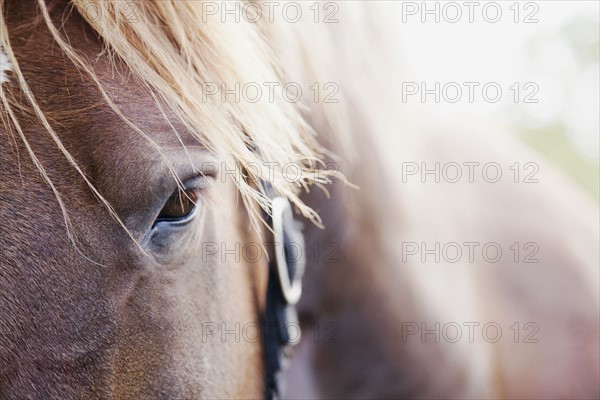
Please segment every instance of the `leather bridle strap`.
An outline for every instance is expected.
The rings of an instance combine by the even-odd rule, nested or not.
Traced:
[[[300,224],[293,219],[293,214],[289,201],[282,197],[275,197],[271,184],[262,182],[266,192],[272,200],[272,211],[270,215],[265,213],[265,219],[273,232],[273,251],[269,259],[269,269],[265,313],[262,319],[265,362],[265,398],[269,400],[278,398],[281,390],[281,371],[286,365],[291,354],[292,345],[299,341],[300,329],[295,306],[301,295],[301,282],[305,267],[304,241]]]

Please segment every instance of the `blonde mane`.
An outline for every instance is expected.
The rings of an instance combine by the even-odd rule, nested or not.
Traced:
[[[72,0],[72,6],[98,34],[104,46],[104,54],[112,63],[117,58],[124,63],[136,79],[156,95],[155,100],[162,112],[167,107],[200,143],[223,160],[230,170],[234,168],[247,178],[235,181],[247,210],[255,210],[250,204],[256,200],[265,211],[270,209],[270,201],[261,187],[256,188],[251,185],[258,177],[253,175],[254,169],[245,169],[244,165],[275,165],[273,179],[270,183],[278,194],[287,197],[303,215],[318,222],[319,216],[299,199],[299,191],[312,183],[327,183],[326,173],[315,173],[324,151],[318,144],[311,128],[304,120],[300,103],[288,102],[280,91],[274,91],[274,98],[263,96],[256,102],[240,101],[219,102],[219,96],[203,96],[205,89],[204,82],[216,82],[230,88],[255,82],[282,82],[284,78],[281,64],[267,40],[273,34],[264,31],[271,28],[243,20],[234,24],[224,24],[217,18],[206,18],[201,1],[141,1],[133,3],[139,9],[134,19],[129,18],[132,11],[118,5],[124,3],[99,0]],[[75,160],[63,145],[29,89],[13,50],[4,14],[0,14],[1,44],[8,60],[2,59],[2,65],[12,64],[12,79],[25,95],[33,113],[71,164],[84,178],[94,193],[118,221],[123,225],[110,205],[87,178]],[[55,42],[74,65],[96,83],[106,102],[131,128],[151,141],[147,135],[127,119],[111,99],[90,64],[69,42],[52,18],[45,0],[37,0],[41,16]],[[0,90],[3,128],[12,135],[16,134],[25,145],[34,163],[57,197],[68,227],[69,217],[60,194],[51,181],[29,144],[11,103],[4,90]],[[284,176],[282,167],[291,163],[301,166],[301,179],[291,180]],[[255,227],[259,226],[260,214],[254,211],[250,217]],[[0,0],[0,7],[4,10],[4,1]],[[91,4],[96,12],[89,13]]]
[[[1,84],[8,81],[8,76],[4,73],[12,70],[12,66],[2,47],[0,47],[0,84]]]

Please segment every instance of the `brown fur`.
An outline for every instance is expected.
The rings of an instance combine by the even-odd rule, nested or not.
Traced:
[[[230,329],[235,322],[258,323],[258,306],[250,277],[253,269],[265,266],[263,261],[256,265],[222,262],[215,256],[207,263],[199,263],[203,241],[226,242],[232,249],[235,243],[249,241],[247,228],[220,221],[235,221],[236,199],[233,187],[218,180],[206,192],[204,220],[194,222],[197,228],[181,236],[165,250],[145,255],[90,193],[85,184],[34,121],[25,126],[28,140],[67,202],[69,214],[75,227],[76,247],[69,242],[56,200],[26,155],[22,142],[12,140],[2,129],[1,172],[2,263],[0,269],[1,312],[0,325],[0,398],[132,398],[259,397],[262,390],[261,343],[212,340],[202,343],[203,322],[227,323]],[[136,239],[140,241],[166,198],[177,186],[155,151],[103,104],[90,81],[82,80],[76,69],[59,55],[43,24],[20,25],[34,16],[35,7],[28,7],[21,19],[10,13],[23,12],[23,6],[14,1],[8,11],[11,31],[21,27],[12,44],[26,77],[38,93],[57,93],[43,97],[42,107],[51,117],[62,140],[98,188],[112,204]],[[121,88],[119,106],[165,149],[181,178],[190,171],[188,157],[149,96],[138,84],[127,80],[127,70],[114,76],[101,58],[94,66],[105,81]],[[74,16],[64,26],[72,43],[92,57],[101,51],[97,37],[88,29],[82,32],[83,22]],[[194,139],[184,138],[196,166],[213,159]],[[217,202],[224,207],[216,209],[210,205]],[[141,116],[139,109],[149,110]],[[63,14],[59,7],[54,15]]]

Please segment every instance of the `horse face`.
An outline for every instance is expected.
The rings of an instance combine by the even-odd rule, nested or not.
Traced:
[[[92,31],[82,29],[82,22],[71,18],[65,27],[71,42],[93,62],[97,74],[124,115],[147,136],[143,136],[112,111],[93,84],[82,77],[74,66],[66,62],[43,24],[24,25],[12,45],[27,83],[67,150],[71,153],[92,184],[106,198],[126,228],[120,225],[101,204],[37,121],[24,110],[18,117],[28,141],[62,199],[69,219],[67,224],[53,191],[34,166],[22,142],[0,128],[1,219],[0,302],[0,397],[89,398],[177,398],[259,396],[262,390],[261,344],[256,335],[259,303],[255,282],[262,282],[258,269],[262,263],[249,265],[236,249],[251,239],[233,184],[223,179],[220,163],[159,106],[141,84],[127,80],[127,70],[111,70]],[[4,84],[4,91],[27,104],[14,81]],[[173,173],[183,182],[179,188]]]

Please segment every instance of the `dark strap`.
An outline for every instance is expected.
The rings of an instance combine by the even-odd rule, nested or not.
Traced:
[[[289,281],[299,285],[304,273],[305,263],[304,241],[300,224],[292,219],[291,212],[286,216],[282,216],[283,238],[278,238],[276,231],[274,235],[273,251],[270,255],[268,281],[265,313],[263,317],[263,322],[265,366],[265,378],[266,382],[265,395],[266,400],[278,399],[281,391],[281,372],[285,367],[292,352],[292,345],[299,341],[300,327],[298,321],[295,303],[288,302],[290,296],[285,295],[285,288],[279,273],[282,269],[278,265],[276,253],[278,246],[283,246],[286,266],[283,270],[288,272]],[[273,229],[273,219],[271,215],[265,215],[265,219]],[[267,183],[267,192],[272,199],[272,190]]]

